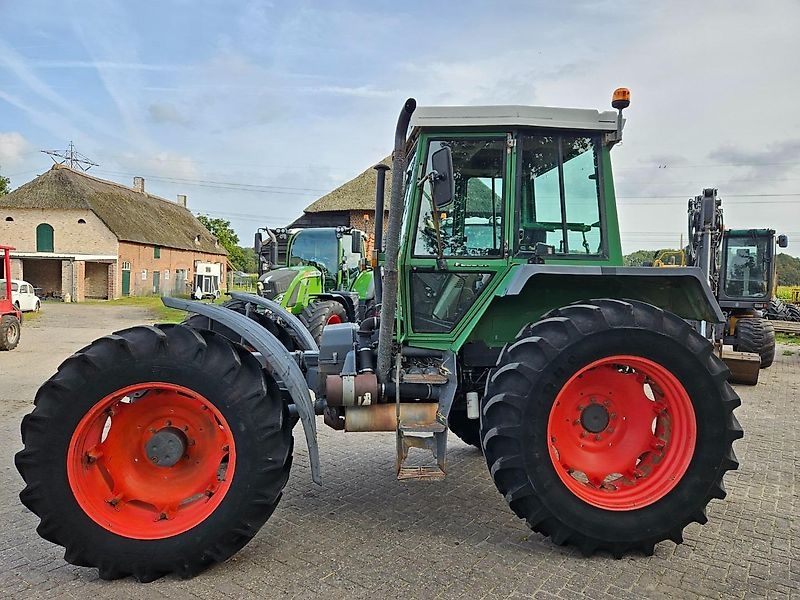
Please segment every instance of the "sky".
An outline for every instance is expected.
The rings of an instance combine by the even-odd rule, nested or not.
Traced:
[[[0,0],[0,170],[16,188],[48,169],[53,161],[40,150],[64,150],[69,143],[97,164],[89,173],[131,186],[133,176],[144,176],[147,190],[170,200],[186,193],[192,211],[229,219],[246,246],[258,226],[283,226],[301,214],[303,207],[390,154],[396,117],[406,97],[415,97],[420,105],[524,104],[609,109],[611,93],[619,85],[632,89],[624,139],[612,152],[624,252],[677,246],[686,227],[686,200],[708,186],[720,189],[727,227],[769,227],[789,236],[791,254],[800,255],[800,79],[798,75],[800,4],[795,0],[729,1],[525,1],[287,2],[215,2],[200,0],[53,2]]]

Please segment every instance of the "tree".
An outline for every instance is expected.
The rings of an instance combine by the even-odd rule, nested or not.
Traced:
[[[795,286],[800,284],[800,259],[784,253],[779,253],[776,258],[776,268],[779,285]]]
[[[240,239],[231,226],[230,221],[220,218],[211,218],[205,215],[199,215],[197,218],[228,252],[228,258],[230,262],[236,270],[245,270],[247,263],[243,250],[238,244]]]
[[[0,197],[10,192],[10,179],[7,177],[5,177],[0,174]]]
[[[240,247],[242,251],[245,262],[244,264],[244,268],[241,270],[247,273],[258,273],[258,266],[257,257],[254,248],[248,247]]]
[[[659,250],[638,250],[623,257],[623,264],[626,266],[643,266],[645,262],[652,264],[658,254],[665,251],[675,251],[671,249],[663,249]]]

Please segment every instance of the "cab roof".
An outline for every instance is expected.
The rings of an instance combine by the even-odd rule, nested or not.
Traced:
[[[497,106],[451,106],[417,107],[412,116],[410,126],[415,129],[425,128],[514,126],[606,131],[611,132],[616,130],[617,113],[613,111],[602,112],[592,109],[583,109],[552,107],[511,105]]]

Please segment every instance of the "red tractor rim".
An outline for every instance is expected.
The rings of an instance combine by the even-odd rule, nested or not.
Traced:
[[[338,315],[334,314],[329,317],[326,323],[328,325],[338,324],[342,323],[342,318]]]
[[[551,409],[548,421],[549,456],[559,478],[574,495],[591,505],[607,510],[624,511],[642,508],[660,500],[678,484],[688,468],[693,456],[696,442],[696,421],[692,403],[684,387],[672,373],[661,365],[645,358],[626,355],[615,355],[595,361],[576,372],[559,392]]]
[[[234,439],[226,420],[213,404],[196,392],[182,386],[160,382],[148,382],[129,386],[110,394],[95,404],[78,423],[70,441],[67,457],[67,475],[72,492],[79,505],[94,522],[115,534],[134,539],[161,539],[180,534],[198,525],[216,510],[230,487],[236,463]]]

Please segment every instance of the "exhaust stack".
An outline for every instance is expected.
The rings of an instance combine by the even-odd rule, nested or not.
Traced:
[[[396,309],[398,274],[398,258],[402,217],[403,212],[401,203],[406,165],[405,149],[407,129],[416,106],[416,100],[410,97],[405,103],[398,118],[395,133],[392,167],[393,174],[391,187],[389,219],[385,252],[386,259],[383,276],[381,302],[381,316],[377,357],[377,375],[380,383],[386,383],[391,365],[391,350]]]

